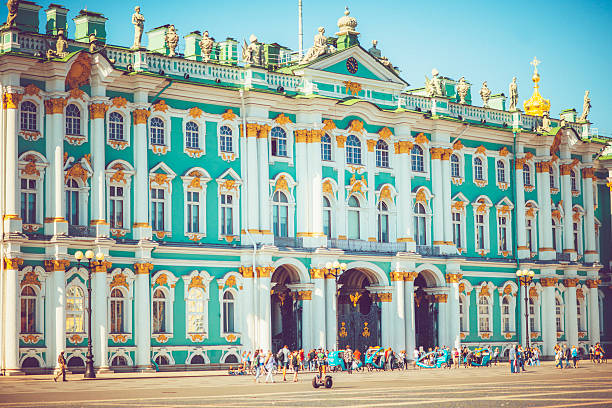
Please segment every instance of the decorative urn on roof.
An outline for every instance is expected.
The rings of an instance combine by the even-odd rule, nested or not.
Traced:
[[[538,89],[539,87],[538,83],[540,79],[539,72],[538,74],[537,65],[541,63],[534,56],[534,60],[530,64],[534,66],[534,73],[532,79],[534,83],[534,90],[532,96],[528,100],[524,102],[524,107],[526,114],[536,116],[542,116],[546,113],[550,111],[550,101],[543,98],[540,94]]]
[[[344,35],[351,34],[356,35],[360,34],[354,30],[358,25],[357,21],[354,17],[350,17],[350,12],[347,5],[345,10],[344,15],[338,19],[337,26],[338,24],[339,32],[335,34],[339,36]]]

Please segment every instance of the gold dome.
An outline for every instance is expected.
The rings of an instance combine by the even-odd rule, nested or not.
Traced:
[[[545,99],[540,95],[539,90],[539,86],[540,76],[537,69],[537,66],[540,62],[534,56],[534,60],[530,64],[534,66],[534,72],[532,78],[533,83],[534,81],[534,91],[532,95],[528,100],[524,102],[524,107],[526,114],[536,116],[542,116],[546,113],[550,111],[550,101]]]
[[[337,26],[338,24],[339,32],[335,35],[352,34],[360,34],[354,30],[358,24],[357,21],[354,17],[350,17],[350,13],[347,5],[345,10],[344,15],[338,19]]]

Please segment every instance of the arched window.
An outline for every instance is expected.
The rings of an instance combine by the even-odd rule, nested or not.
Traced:
[[[578,254],[582,254],[583,250],[582,245],[582,239],[581,222],[582,221],[578,220],[573,222],[573,236],[574,248],[577,252]]]
[[[427,227],[426,210],[423,204],[417,203],[414,207],[415,236],[416,245],[419,246],[427,245]]]
[[[503,183],[507,182],[506,181],[505,164],[503,160],[498,160],[496,165],[498,182]]]
[[[279,127],[274,127],[271,131],[271,152],[272,156],[283,157],[287,157],[287,136],[286,131]]]
[[[37,131],[37,108],[35,104],[29,101],[25,101],[21,104],[20,121],[20,126],[21,130],[28,131]]]
[[[161,365],[169,365],[170,363],[169,358],[163,355],[158,355],[155,359],[156,364]]]
[[[127,366],[128,364],[127,359],[123,356],[116,356],[112,359],[111,364],[112,367],[119,366]]]
[[[330,201],[327,197],[323,196],[323,232],[330,240],[332,236],[332,209]]]
[[[327,161],[331,161],[332,159],[332,145],[331,138],[328,134],[324,134],[321,139],[321,160]]]
[[[223,333],[235,333],[235,317],[235,301],[234,296],[230,290],[226,290],[223,295]]]
[[[555,301],[555,305],[556,327],[556,331],[559,332],[563,332],[564,323],[563,318],[563,305],[559,299],[560,298],[556,298]]]
[[[233,138],[232,131],[230,127],[225,125],[220,127],[219,131],[220,135],[220,152],[233,152]]]
[[[190,361],[190,364],[194,365],[198,364],[199,365],[205,364],[205,360],[203,356],[198,354],[192,357]]]
[[[478,157],[477,156],[474,160],[473,164],[474,170],[474,176],[475,180],[484,180],[484,171],[482,159]]]
[[[376,144],[375,153],[376,151],[376,167],[389,168],[389,155],[388,146],[386,142],[380,139]]]
[[[124,118],[120,113],[116,112],[111,112],[109,115],[109,139],[112,140],[122,141],[125,140],[124,133]]]
[[[570,171],[570,175],[571,187],[572,191],[578,191],[576,172],[573,170]]]
[[[152,312],[153,316],[152,329],[153,333],[162,333],[166,332],[166,295],[161,288],[157,288],[154,292],[153,297],[153,310]]]
[[[455,178],[459,178],[461,177],[460,172],[460,160],[458,155],[454,154],[452,154],[450,158],[451,177]]]
[[[504,296],[502,300],[501,315],[501,323],[502,331],[503,333],[507,333],[511,331],[510,305],[510,302],[507,296]]]
[[[37,331],[36,321],[37,305],[37,296],[35,290],[30,286],[24,286],[21,292],[21,333],[36,333]]]
[[[529,165],[528,164],[524,164],[523,167],[523,171],[524,185],[527,186],[532,186],[531,169]]]
[[[114,288],[111,292],[110,307],[110,327],[111,333],[124,333],[125,299],[122,291],[118,288]]]
[[[358,199],[354,196],[350,196],[348,200],[348,239],[360,239],[360,204]]]
[[[66,116],[65,120],[66,124],[66,135],[81,135],[81,113],[79,108],[74,104],[69,104],[66,108]]]
[[[411,151],[411,163],[412,171],[417,172],[424,172],[424,154],[423,150],[420,146],[415,144]]]
[[[21,216],[23,224],[37,224],[37,179],[21,178],[20,181],[21,187],[20,191],[21,195]]]
[[[478,312],[479,328],[479,332],[491,332],[490,317],[490,304],[489,300],[487,296],[480,296],[478,300]]]
[[[467,319],[467,308],[466,304],[465,295],[461,294],[459,296],[459,306],[460,328],[460,332],[467,332],[468,330]]]
[[[84,333],[84,304],[85,300],[83,291],[79,286],[71,285],[66,292],[66,333]]]
[[[194,121],[188,121],[185,126],[185,147],[188,149],[199,149],[199,127]]]
[[[381,200],[378,205],[378,242],[389,242],[389,212],[388,207],[386,203]]]
[[[187,307],[187,327],[188,333],[205,333],[205,318],[204,314],[205,310],[204,303],[204,291],[200,288],[192,288],[188,290]]]
[[[273,223],[274,235],[277,237],[288,237],[288,219],[289,207],[288,200],[286,194],[280,191],[275,191],[273,198]]]
[[[165,145],[165,130],[164,123],[162,119],[157,117],[153,117],[150,122],[150,140],[152,145]]]
[[[68,178],[66,181],[66,218],[69,224],[74,225],[80,225],[79,196],[80,190],[78,182],[73,178]]]
[[[361,143],[359,139],[354,135],[349,135],[346,142],[346,160],[348,164],[354,164],[361,165]]]

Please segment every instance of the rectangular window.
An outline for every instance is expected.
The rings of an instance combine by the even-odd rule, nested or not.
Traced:
[[[189,191],[187,193],[187,232],[192,233],[199,233],[199,208],[200,204],[199,199],[199,192]]]
[[[327,239],[331,239],[331,210],[325,209],[324,208],[323,215],[323,233],[329,238]]]
[[[151,204],[151,217],[152,229],[156,231],[164,231],[165,224],[164,220],[165,214],[165,198],[164,200],[165,190],[163,189],[152,189],[151,192],[152,203]]]
[[[478,214],[477,216],[476,214],[476,241],[477,249],[482,250],[486,249],[485,248],[485,236],[484,221],[484,217],[482,214]]]
[[[504,251],[502,252],[508,251],[507,238],[507,221],[506,217],[498,217],[498,233],[499,247],[500,251]]]
[[[359,211],[349,210],[348,213],[348,238],[358,240],[360,239],[360,222]]]
[[[457,212],[453,212],[452,214],[453,234],[453,241],[456,247],[458,248],[462,248],[462,242],[461,219],[461,213]]]
[[[229,195],[221,195],[221,235],[233,235],[233,209],[232,205],[233,201],[233,196]]]
[[[36,192],[36,180],[30,179],[21,179],[21,217],[24,224],[35,224],[37,220],[36,219],[37,195]]]
[[[79,192],[72,190],[66,190],[66,217],[69,224],[74,225],[79,225]]]
[[[124,333],[123,322],[124,311],[123,308],[123,300],[111,300],[111,333]]]
[[[111,228],[123,228],[124,222],[123,223],[124,206],[123,187],[114,186],[110,186],[110,224]]]

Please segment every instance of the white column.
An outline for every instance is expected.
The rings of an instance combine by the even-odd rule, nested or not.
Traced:
[[[383,347],[388,347],[393,345],[394,341],[394,332],[392,320],[395,314],[393,309],[392,300],[392,292],[387,292],[379,294],[383,296],[381,299],[381,339]],[[394,349],[394,351],[398,352],[398,349]],[[389,295],[391,298],[390,300]]]
[[[302,301],[302,349],[306,350],[306,352],[313,348],[318,347],[312,340],[314,334],[313,327],[313,311],[312,290],[309,290],[301,297]]]
[[[64,161],[64,152],[63,148],[64,142],[64,120],[63,112],[67,101],[63,98],[50,99],[45,101],[46,122],[47,126],[46,143],[46,149],[47,157],[51,164],[47,181],[48,188],[46,189],[50,206],[50,210],[46,213],[50,215],[45,220],[45,234],[50,235],[56,235],[67,233],[68,229],[68,224],[65,218],[64,173],[63,167]]]
[[[245,211],[247,215],[243,223],[243,229],[248,231],[251,234],[259,235],[259,211],[258,207],[259,199],[259,184],[258,175],[257,152],[257,142],[258,124],[247,124],[246,138],[243,131],[243,146],[245,147],[242,152],[242,157],[246,157],[246,163],[242,173],[246,183],[246,199],[247,207]]]
[[[336,136],[336,146],[334,159],[335,159],[337,166],[337,174],[338,194],[335,218],[337,229],[338,239],[347,239],[348,231],[346,223],[347,217],[345,202],[345,160],[346,162],[344,146],[345,147],[346,136]]]
[[[19,339],[20,329],[18,315],[19,311],[18,296],[19,292],[18,279],[18,272],[19,266],[22,260],[17,258],[10,259],[6,257],[5,284],[5,306],[6,314],[3,320],[4,326],[3,334],[5,345],[5,357],[4,365],[7,375],[20,374],[19,355]]]
[[[565,307],[566,313],[565,332],[568,345],[574,345],[578,346],[578,336],[577,313],[576,283],[577,285],[579,279],[565,279],[564,284],[566,288]]]
[[[303,242],[305,247],[307,240],[312,247],[325,246],[327,238],[323,235],[322,199],[322,175],[321,152],[321,138],[325,133],[321,130],[312,130],[312,142],[307,144],[309,155],[308,165],[310,193],[310,232],[314,235]]]
[[[438,304],[438,345],[448,346],[450,345],[448,339],[449,330],[448,323],[448,306],[447,302],[448,296],[447,294],[438,294],[434,295],[436,298],[435,300]]]
[[[441,167],[441,176],[443,200],[444,237],[446,253],[452,254],[456,254],[456,248],[453,241],[452,210],[451,207],[451,189],[450,166],[450,157],[452,153],[452,149],[444,149],[442,154]]]
[[[552,246],[552,226],[551,203],[549,166],[549,162],[540,162],[536,164],[536,172],[538,180],[538,185],[537,185],[539,201],[540,211],[539,210],[540,229],[542,232],[542,240],[539,246],[540,253],[539,256],[541,260],[551,260],[556,258],[556,253]]]
[[[55,358],[55,364],[57,368],[57,358],[60,352],[66,349],[66,309],[65,274],[65,268],[69,262],[62,263],[62,261],[52,261],[55,269],[53,272],[54,290],[52,294],[47,294],[47,296],[54,296],[56,300],[55,303],[55,316],[54,339],[55,349],[53,353]]]
[[[433,222],[433,246],[444,246],[444,206],[443,189],[441,163],[441,156],[443,149],[435,147],[430,149],[431,155],[431,169],[433,200],[433,220],[437,220]]]
[[[585,244],[585,261],[588,263],[599,262],[599,255],[596,250],[595,230],[594,213],[594,202],[593,181],[595,176],[593,167],[584,168],[582,172],[583,182],[583,194],[585,214],[584,220]]]
[[[259,208],[259,215],[261,235],[261,241],[265,243],[273,243],[273,234],[271,230],[270,188],[268,150],[268,135],[270,128],[266,125],[260,126],[257,140],[258,152],[258,167],[259,185],[260,199],[257,205]],[[293,223],[293,220],[288,221]],[[269,292],[268,297],[269,300]]]
[[[48,270],[44,282],[45,294],[46,292],[44,308],[45,307],[45,344],[47,348],[47,352],[45,354],[45,361],[46,367],[54,367],[57,356],[55,354],[56,347],[55,344],[55,339],[53,332],[55,325],[55,305],[56,299],[51,295],[55,293],[55,284],[53,274],[53,272]]]
[[[243,316],[242,324],[240,329],[242,334],[241,341],[244,348],[252,352],[256,346],[254,302],[254,287],[253,289],[254,279],[252,273],[252,267],[244,266],[241,269],[241,273],[243,277],[244,283],[243,289],[240,291],[241,301],[241,312]]]
[[[332,275],[331,280],[328,276],[324,279],[325,283],[326,313],[325,312],[326,330],[326,345],[328,350],[336,349],[337,337],[337,311],[336,285],[336,281]]]
[[[312,306],[313,312],[313,347],[321,347],[325,348],[327,346],[326,339],[326,327],[325,323],[326,321],[325,282],[323,278],[323,269],[312,268],[311,271],[311,277],[314,283]]]
[[[521,340],[521,344],[526,346],[527,336],[526,320],[525,311],[525,291],[527,290],[525,286],[521,284],[519,289],[518,298],[516,299],[515,306],[519,311],[518,315],[518,319],[520,326]],[[529,327],[531,333],[535,331],[533,327]]]
[[[406,352],[409,353],[409,357],[412,358],[415,345],[415,332],[414,309],[414,280],[417,274],[416,272],[407,272],[404,278],[405,310],[406,321],[405,328],[405,336]]]
[[[107,266],[96,267],[92,276],[92,343],[94,359],[94,364],[96,368],[107,369],[109,365],[108,356],[108,336],[109,332],[108,323],[108,296],[107,273]]]
[[[376,167],[375,156],[375,150],[376,140],[367,140],[366,168],[367,176],[367,192],[367,208],[365,212],[366,216],[365,221],[362,225],[365,229],[362,233],[362,238],[375,243],[378,239],[377,205],[375,190],[376,186],[375,179],[375,171]],[[393,226],[389,226],[391,229]]]
[[[259,346],[265,350],[271,350],[271,295],[270,291],[271,289],[271,269],[273,272],[273,267],[256,267],[258,276],[257,280],[259,289]]]
[[[5,184],[5,213],[3,216],[6,233],[16,232],[17,233],[21,232],[21,223],[19,203],[20,203],[18,184],[18,134],[19,104],[23,95],[19,93],[12,93],[6,92],[4,96],[3,106],[5,110],[6,141],[5,148],[6,161],[5,172],[6,179]],[[3,162],[5,158],[0,158]]]
[[[151,321],[150,298],[150,278],[149,274],[153,266],[152,264],[144,263],[138,263],[134,265],[136,276],[134,284],[135,291],[134,302],[134,312],[135,320],[134,341],[136,346],[135,361],[136,368],[140,370],[145,370],[150,368],[151,352]]]
[[[595,344],[600,342],[599,299],[599,295],[598,290],[599,280],[587,280],[586,282],[588,289],[588,333],[591,344]]]
[[[407,251],[415,251],[415,243],[413,233],[413,229],[414,223],[413,218],[412,189],[411,184],[412,172],[410,160],[410,152],[413,145],[407,141],[400,141],[395,144],[395,151],[397,163],[398,174],[404,175],[401,177],[396,177],[396,186],[398,191],[397,204],[398,229],[397,238],[397,242],[406,242]]]
[[[104,125],[106,111],[108,110],[108,105],[104,103],[95,103],[90,105],[91,131],[91,158],[93,170],[93,176],[91,182],[91,219],[90,223],[96,230],[96,236],[101,237],[108,237],[110,232],[108,223],[106,219],[105,201],[106,197],[105,178],[105,142]]]
[[[134,217],[133,234],[135,239],[151,239],[152,235],[152,229],[149,220],[149,182],[148,153],[147,122],[150,112],[145,109],[138,109],[133,111],[134,135],[134,166],[135,170],[134,195]],[[146,340],[150,343],[150,339]]]
[[[392,307],[391,320],[392,324],[391,327],[393,334],[393,341],[392,346],[395,351],[399,351],[405,349],[406,343],[406,323],[405,312],[404,279],[403,281],[404,272],[391,272],[391,279],[393,287],[393,292],[391,305]]]
[[[459,281],[462,275],[458,274],[447,274],[447,278],[450,288],[448,299],[448,326],[449,330],[448,335],[449,343],[449,347],[459,348],[461,343],[460,330],[459,292]]]
[[[296,144],[294,153],[296,173],[296,208],[297,212],[296,229],[296,237],[301,237],[308,238],[310,230],[310,218],[309,205],[311,201],[314,201],[311,195],[312,191],[309,181],[309,164],[308,162],[310,158],[308,152],[309,143],[307,143],[307,135],[310,131],[303,129],[294,131]]]
[[[530,258],[530,250],[527,245],[525,218],[525,206],[524,183],[523,166],[525,162],[525,159],[516,159],[515,160],[515,180],[516,206],[516,230],[518,259]]]
[[[555,297],[555,286],[557,279],[555,278],[541,278],[540,282],[543,287],[542,293],[541,314],[541,323],[543,346],[543,356],[553,356],[553,348],[557,341],[556,330]]]
[[[573,230],[573,220],[572,197],[570,171],[571,173],[571,166],[567,164],[560,165],[561,181],[561,198],[563,202],[563,209],[564,213],[563,222],[563,252],[570,254],[572,260],[576,261],[577,257],[576,247],[574,249]]]

